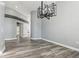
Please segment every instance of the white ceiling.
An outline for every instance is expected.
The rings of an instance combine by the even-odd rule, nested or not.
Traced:
[[[24,15],[26,15],[30,13],[31,11],[36,10],[38,10],[36,9],[40,6],[41,2],[39,1],[2,1],[5,3],[6,7],[8,7],[17,11]],[[54,1],[48,1],[50,3]],[[46,1],[45,0],[45,2],[46,2]]]
[[[38,10],[37,9],[40,5],[40,1],[4,1],[5,5],[10,8],[12,9],[16,9],[15,10],[26,15],[27,14],[34,10]]]

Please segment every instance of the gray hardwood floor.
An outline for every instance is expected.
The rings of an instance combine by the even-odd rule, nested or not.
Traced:
[[[66,48],[52,43],[45,41],[41,39],[42,40],[28,40],[28,38],[24,38],[26,39],[21,39],[19,43],[17,40],[10,40],[6,41],[6,48],[5,52],[1,55],[0,54],[0,58],[78,58],[79,56],[79,52],[75,51],[71,49]]]

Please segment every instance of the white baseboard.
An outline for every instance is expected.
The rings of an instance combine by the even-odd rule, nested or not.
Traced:
[[[79,49],[78,49],[74,47],[63,44],[53,41],[42,38],[42,40],[43,40],[56,44],[67,48],[71,49],[75,51],[78,51],[79,53]]]
[[[30,39],[35,40],[41,39],[43,38],[32,38]]]
[[[7,38],[4,40],[14,40],[18,38],[16,38]]]
[[[24,35],[21,37],[28,37],[28,35]]]
[[[1,56],[4,52],[6,48],[5,47],[1,50],[3,51],[0,51]]]
[[[4,40],[16,40],[18,38],[7,38]],[[28,36],[23,36],[21,37],[26,38]]]

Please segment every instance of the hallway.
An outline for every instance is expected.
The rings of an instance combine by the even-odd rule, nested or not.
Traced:
[[[0,56],[0,58],[26,58],[24,57],[29,58],[52,58],[50,57],[58,58],[62,58],[63,57],[68,58],[75,57],[73,58],[78,57],[79,57],[79,52],[75,51],[72,50],[58,45],[45,41],[41,39],[39,40],[30,40],[29,38],[25,38],[21,40],[19,41],[21,42],[17,42],[17,40],[7,40],[6,43],[6,50],[4,54]]]

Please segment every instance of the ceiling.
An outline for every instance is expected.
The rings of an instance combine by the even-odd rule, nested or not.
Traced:
[[[34,10],[37,10],[38,6],[40,6],[40,1],[4,1],[4,2],[7,8],[8,7],[12,9],[14,9],[19,12],[26,15],[27,14]]]
[[[5,6],[15,10],[26,16],[28,13],[29,15],[31,11],[38,10],[36,9],[40,6],[41,2],[39,1],[3,1],[5,4]],[[44,1],[44,4],[46,2],[50,3],[54,1]]]

